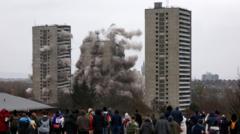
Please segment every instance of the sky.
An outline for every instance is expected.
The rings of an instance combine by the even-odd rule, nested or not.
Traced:
[[[73,37],[72,42],[72,63],[73,73],[76,68],[74,66],[80,55],[79,47],[82,43],[82,41],[89,31],[93,31],[104,28],[108,28],[112,23],[129,30],[141,29],[144,33],[144,8],[153,8],[154,2],[163,2],[164,7],[166,4],[166,0],[162,1],[148,0],[0,0],[0,54],[0,77],[28,77],[32,72],[32,26],[38,25],[65,24],[71,25]],[[192,79],[201,79],[201,75],[207,72],[218,73],[221,79],[236,79],[239,65],[240,67],[240,43],[240,0],[169,0],[168,6],[180,7],[188,9],[192,11]],[[144,60],[144,49],[136,54],[140,56],[135,68],[140,69]],[[139,39],[144,44],[144,34]]]

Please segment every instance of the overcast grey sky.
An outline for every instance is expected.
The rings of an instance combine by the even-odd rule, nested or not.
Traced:
[[[32,26],[36,25],[51,24],[68,24],[72,26],[73,39],[72,44],[72,55],[74,66],[80,54],[79,50],[82,40],[87,34],[89,30],[95,30],[105,28],[114,23],[127,29],[141,29],[144,33],[144,8],[152,8],[155,0],[0,0],[0,53],[0,77],[27,77],[27,75],[32,73],[31,62],[32,64]],[[185,8],[192,10],[193,46],[192,54],[193,58],[193,78],[200,78],[202,73],[210,72],[219,74],[220,78],[231,79],[237,78],[237,69],[240,64],[240,45],[240,7],[240,0],[170,0],[170,5]],[[142,51],[136,67],[139,68],[142,64],[144,55],[144,51]],[[144,42],[144,34],[140,39]],[[164,0],[164,4],[167,2]]]

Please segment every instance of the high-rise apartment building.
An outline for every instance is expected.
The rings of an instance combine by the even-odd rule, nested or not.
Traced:
[[[174,107],[180,107],[181,110],[188,108],[191,102],[190,88],[191,78],[191,15],[191,11],[185,9],[170,7],[172,8],[162,7],[162,3],[155,3],[154,9],[145,9],[145,57],[146,97],[145,99],[146,103],[154,108],[158,108],[164,105],[170,105]]]
[[[69,92],[71,85],[71,36],[72,38],[71,31],[71,27],[67,25],[53,25],[49,26],[45,25],[46,26],[34,26],[33,29],[33,68],[33,93],[35,99],[48,104],[53,104],[58,102],[58,96],[60,92]]]

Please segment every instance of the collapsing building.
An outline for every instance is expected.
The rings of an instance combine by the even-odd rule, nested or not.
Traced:
[[[53,104],[58,102],[58,96],[60,92],[69,92],[71,87],[71,38],[72,38],[70,26],[66,25],[55,25],[49,26],[37,26],[33,27],[33,90],[34,98],[39,101],[49,104]]]
[[[137,37],[141,35],[141,31],[135,31],[129,32],[124,29],[116,27],[115,25],[111,25],[109,29],[92,32],[85,38],[81,47],[81,55],[79,60],[76,65],[78,69],[75,74],[74,78],[77,84],[81,85],[85,82],[89,88],[95,89],[96,94],[99,96],[106,96],[114,94],[125,96],[133,97],[137,96],[139,97],[143,95],[144,84],[140,84],[143,80],[141,76],[137,71],[132,69],[137,61],[137,56],[125,56],[125,50],[128,49],[137,50],[141,50],[141,44],[135,42],[131,39],[135,36]]]

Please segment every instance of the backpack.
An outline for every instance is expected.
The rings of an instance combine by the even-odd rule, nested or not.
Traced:
[[[107,113],[103,113],[104,120],[103,121],[103,125],[105,126],[109,126],[109,125],[111,121],[111,116]]]
[[[62,118],[60,117],[56,117],[53,122],[53,128],[56,129],[60,129],[61,127],[62,122]]]
[[[50,130],[50,125],[49,124],[50,122],[48,118],[46,121],[41,120],[41,124],[39,128],[38,127],[39,132],[44,133],[48,133]]]
[[[26,117],[21,117],[19,120],[19,128],[21,129],[25,129],[29,128],[30,123],[30,119]]]
[[[130,122],[127,127],[127,134],[135,134],[137,131],[138,127],[136,123],[134,122]]]

